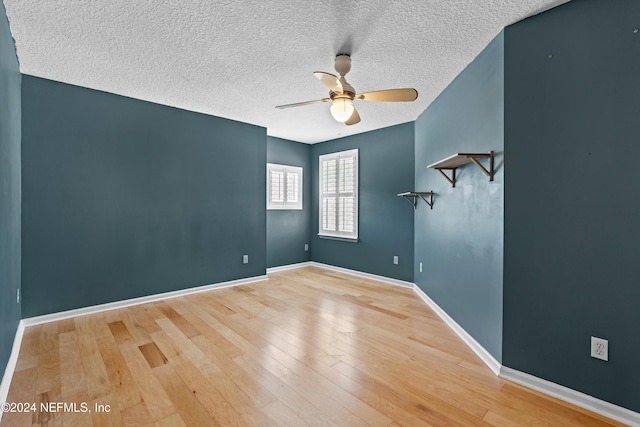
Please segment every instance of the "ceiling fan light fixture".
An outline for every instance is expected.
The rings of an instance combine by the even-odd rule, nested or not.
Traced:
[[[361,93],[357,93],[355,89],[347,82],[345,76],[351,70],[351,57],[347,54],[338,54],[335,59],[335,69],[339,73],[340,77],[330,73],[318,71],[314,72],[315,77],[329,90],[329,97],[317,100],[275,106],[277,108],[282,109],[326,102],[332,102],[330,109],[331,114],[335,120],[348,126],[354,125],[361,122],[360,116],[353,104],[354,99],[361,101],[386,102],[410,102],[415,101],[418,97],[418,91],[412,88],[387,89]]]
[[[337,97],[333,99],[332,105],[330,109],[332,115],[336,121],[344,123],[350,118],[353,113],[354,109],[352,101],[350,98],[342,97]]]

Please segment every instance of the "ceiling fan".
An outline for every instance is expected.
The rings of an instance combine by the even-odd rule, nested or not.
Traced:
[[[351,69],[351,57],[347,54],[338,54],[335,59],[334,67],[341,77],[325,72],[314,72],[314,74],[329,90],[329,97],[318,100],[275,106],[277,108],[282,109],[318,103],[333,102],[330,110],[333,117],[339,122],[343,122],[347,125],[353,125],[361,121],[359,114],[353,105],[354,99],[366,101],[387,102],[410,102],[416,100],[418,96],[418,92],[412,88],[392,89],[375,91],[356,94],[355,89],[346,81],[345,76]]]

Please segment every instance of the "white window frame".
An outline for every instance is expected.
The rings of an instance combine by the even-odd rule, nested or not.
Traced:
[[[302,204],[303,174],[303,168],[299,167],[279,164],[267,163],[267,210],[303,210]],[[272,193],[273,178],[275,174],[281,174],[282,180],[282,198],[277,200],[272,200],[273,192]],[[297,177],[297,188],[293,191],[297,191],[297,200],[287,200],[291,190],[290,185],[289,176],[293,176]]]
[[[322,237],[329,237],[353,240],[358,240],[358,204],[359,199],[358,195],[359,177],[358,149],[350,150],[332,153],[319,156],[319,231],[318,235]],[[354,164],[353,191],[345,192],[340,192],[340,159],[353,158]],[[340,217],[343,212],[341,212],[339,201],[340,197],[353,197],[353,217],[348,217],[353,223],[353,231],[340,230]],[[324,172],[323,167],[323,162],[336,160],[335,175],[332,176],[335,181],[335,187],[336,191],[332,193],[327,192],[325,186],[323,179]],[[324,204],[325,198],[331,198],[335,198],[335,221],[334,219],[335,230],[328,229],[323,223],[324,215]]]

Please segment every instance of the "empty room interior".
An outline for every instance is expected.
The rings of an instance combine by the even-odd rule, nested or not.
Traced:
[[[0,18],[0,426],[457,426],[640,426],[640,190],[634,174],[640,158],[640,2],[636,0],[336,1],[70,1],[2,0]]]

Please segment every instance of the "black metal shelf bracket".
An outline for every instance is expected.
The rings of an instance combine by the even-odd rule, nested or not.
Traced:
[[[406,192],[397,194],[397,196],[405,198],[416,210],[418,198],[422,199],[426,204],[430,206],[430,209],[433,209],[433,202],[434,192]]]

